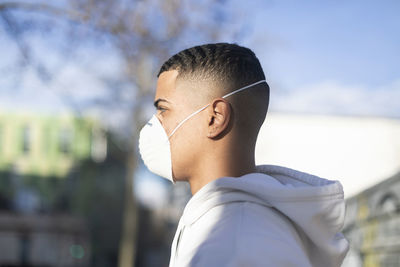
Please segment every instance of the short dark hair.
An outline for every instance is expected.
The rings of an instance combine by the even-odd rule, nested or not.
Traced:
[[[181,51],[171,57],[162,65],[157,77],[166,71],[173,70],[178,70],[178,78],[185,77],[197,78],[201,77],[225,83],[229,86],[231,90],[250,84],[257,81],[266,79],[260,63],[254,52],[248,48],[240,46],[234,43],[211,43],[192,47]]]

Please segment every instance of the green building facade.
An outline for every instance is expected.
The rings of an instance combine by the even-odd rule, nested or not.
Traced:
[[[93,119],[76,117],[70,114],[54,115],[43,115],[28,113],[0,113],[0,171],[12,171],[22,175],[33,175],[45,177],[54,176],[60,178],[65,176],[75,164],[81,160],[91,158],[96,161],[100,161],[104,160],[107,148],[106,139],[100,125]]]

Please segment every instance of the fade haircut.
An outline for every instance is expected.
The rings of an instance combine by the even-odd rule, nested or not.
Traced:
[[[218,86],[225,94],[258,81],[266,79],[260,63],[253,51],[248,48],[240,46],[236,44],[224,43],[215,43],[197,46],[186,49],[174,55],[163,64],[157,76],[158,77],[164,72],[172,70],[178,71],[177,80],[181,79],[194,82],[205,81]],[[258,132],[265,119],[269,104],[269,87],[267,83],[261,83],[237,100],[232,99],[228,100],[235,105],[241,111],[236,113],[235,117],[236,124],[244,136],[247,135],[255,143]]]
[[[205,79],[221,83],[229,87],[228,90],[231,91],[255,82],[260,80],[264,80],[265,76],[259,61],[253,51],[248,48],[240,46],[236,44],[224,43],[213,43],[193,47],[183,50],[169,58],[162,66],[157,76],[158,78],[164,71],[174,70],[178,71],[178,79],[183,78],[191,80]]]

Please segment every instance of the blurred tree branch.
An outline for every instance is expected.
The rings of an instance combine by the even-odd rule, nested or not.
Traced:
[[[0,12],[5,10],[16,9],[39,12],[47,12],[52,14],[50,15],[59,15],[73,20],[80,21],[85,21],[86,19],[82,13],[71,10],[59,8],[45,3],[35,3],[23,2],[13,1],[11,2],[6,2],[0,3]]]

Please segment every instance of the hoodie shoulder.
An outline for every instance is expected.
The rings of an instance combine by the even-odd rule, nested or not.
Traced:
[[[289,266],[312,267],[302,247],[300,237],[291,223],[284,215],[270,207],[265,206],[252,202],[234,202],[226,205],[215,207],[202,217],[199,222],[209,220],[208,216],[212,216],[213,213],[224,214],[224,220],[219,221],[219,223],[214,225],[211,233],[196,250],[190,262],[187,266],[230,266],[234,267],[238,266]]]

